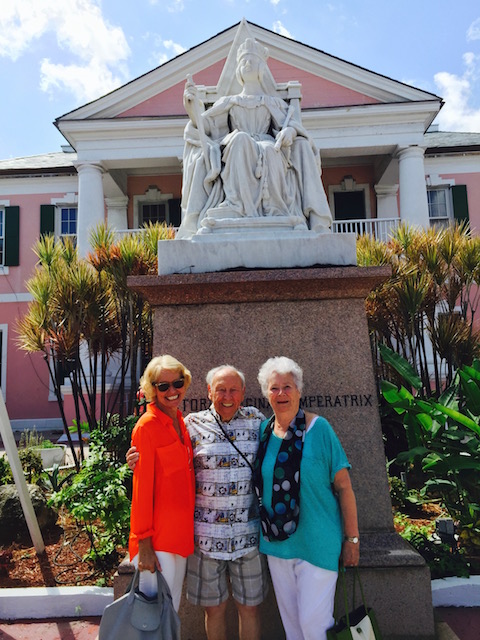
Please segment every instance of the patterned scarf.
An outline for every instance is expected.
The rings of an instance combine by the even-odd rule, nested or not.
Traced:
[[[270,419],[260,440],[258,452],[254,465],[253,481],[258,500],[263,536],[270,541],[282,541],[293,535],[298,525],[300,509],[300,468],[305,432],[305,413],[300,409],[284,436],[275,463],[273,477],[272,504],[273,515],[271,518],[262,502],[263,489],[262,466],[266,454],[268,443],[274,427],[275,415]]]

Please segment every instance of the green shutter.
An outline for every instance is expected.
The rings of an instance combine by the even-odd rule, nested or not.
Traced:
[[[54,234],[55,216],[55,205],[40,205],[40,235]]]
[[[169,209],[169,224],[175,227],[179,227],[181,223],[181,198],[175,198],[168,201]]]
[[[5,208],[5,231],[4,262],[5,266],[19,266],[19,206],[11,206]]]
[[[452,195],[454,214],[454,219],[459,223],[463,222],[468,223],[469,221],[469,213],[468,206],[467,189],[466,185],[457,185],[452,187]]]

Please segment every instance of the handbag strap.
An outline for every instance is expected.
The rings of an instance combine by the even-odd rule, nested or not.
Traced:
[[[171,593],[168,585],[161,571],[156,570],[157,580],[157,587],[158,595],[157,597],[160,604],[164,601],[162,600],[166,597],[172,601]],[[128,595],[127,599],[130,604],[135,596],[135,590],[139,583],[140,572],[138,568],[136,568],[135,573],[130,584],[130,586],[127,591]],[[164,596],[161,599],[160,596]]]
[[[344,600],[345,612],[345,617],[347,622],[347,626],[350,627],[350,618],[349,620],[350,609],[348,599],[345,576],[346,572],[346,568],[341,564],[340,570]],[[367,607],[364,592],[360,577],[360,573],[358,567],[354,567],[353,580],[353,588],[352,611],[355,609],[355,594],[356,582],[358,581],[359,586],[361,595],[362,603],[366,611]],[[335,621],[338,621],[339,617],[338,615],[334,614]]]
[[[252,472],[255,472],[252,465],[244,453],[240,450],[232,439],[231,439],[221,423],[218,419],[214,412],[210,409],[211,413],[218,425],[224,437],[234,448],[244,460]]]
[[[131,581],[130,586],[127,592],[128,592],[128,596],[127,600],[130,605],[133,600],[135,595],[135,589],[137,586],[139,582],[140,571],[136,568],[134,575]]]
[[[162,602],[165,597],[172,601],[172,597],[170,589],[161,571],[156,570],[157,578],[158,592],[158,596],[163,595]],[[160,601],[160,597],[158,597],[159,603]]]

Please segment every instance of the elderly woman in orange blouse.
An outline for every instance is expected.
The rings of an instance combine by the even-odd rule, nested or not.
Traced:
[[[157,589],[156,569],[161,571],[170,589],[175,610],[179,607],[187,558],[193,551],[193,522],[195,487],[192,446],[179,408],[191,381],[191,375],[188,369],[172,356],[163,355],[155,358],[148,364],[140,381],[140,385],[148,402],[146,411],[137,422],[132,434],[132,443],[140,454],[134,473],[129,547],[130,557],[140,571],[139,589],[147,596],[155,596]]]

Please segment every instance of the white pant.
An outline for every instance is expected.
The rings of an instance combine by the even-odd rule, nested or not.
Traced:
[[[187,559],[180,555],[159,551],[155,552],[161,567],[163,576],[170,589],[174,608],[178,613],[186,569],[186,565]],[[158,587],[156,574],[149,571],[141,571],[139,579],[139,590],[147,596],[152,597],[156,595]],[[138,554],[131,561],[136,568],[138,565]]]
[[[278,606],[286,635],[287,640],[326,640],[326,631],[334,624],[333,611],[337,576],[337,572],[320,568],[300,559],[283,559],[268,555],[267,557]]]

